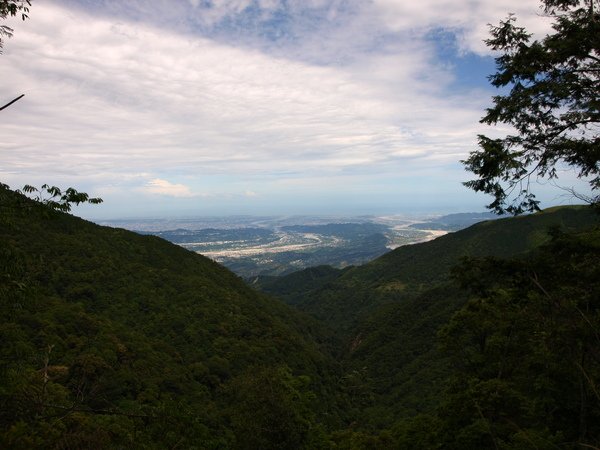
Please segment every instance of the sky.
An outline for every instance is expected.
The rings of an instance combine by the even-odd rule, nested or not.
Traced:
[[[549,30],[548,20],[541,15],[538,0],[162,0],[34,0],[28,21],[11,19],[4,22],[14,28],[14,37],[6,42],[0,60],[0,104],[25,93],[25,97],[0,113],[0,181],[18,189],[25,184],[69,186],[104,199],[104,204],[77,208],[74,214],[93,219],[184,215],[293,214],[385,214],[481,211],[491,198],[467,190],[461,183],[472,178],[459,161],[477,148],[477,133],[502,136],[511,130],[500,126],[491,128],[478,123],[495,92],[486,79],[494,70],[494,56],[484,44],[491,25],[515,13],[520,24],[540,36]],[[570,201],[561,190],[543,182],[535,187],[545,207]],[[578,184],[568,172],[561,179],[570,187]]]

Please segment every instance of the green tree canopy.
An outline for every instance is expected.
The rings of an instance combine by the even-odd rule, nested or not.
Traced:
[[[553,19],[552,32],[540,40],[531,40],[532,35],[517,25],[513,15],[496,27],[491,27],[491,38],[485,42],[492,49],[502,53],[496,58],[497,72],[489,78],[493,86],[508,89],[508,94],[493,97],[493,105],[480,122],[492,125],[503,123],[512,126],[516,132],[499,139],[479,135],[480,148],[463,161],[467,169],[478,177],[465,183],[468,188],[493,195],[494,201],[487,207],[499,213],[507,212],[515,214],[537,210],[539,202],[530,188],[532,178],[556,179],[560,164],[574,169],[578,177],[588,179],[593,193],[600,189],[600,102],[598,98],[600,83],[600,0],[542,0],[544,13]],[[590,198],[591,203],[598,203],[599,195]]]

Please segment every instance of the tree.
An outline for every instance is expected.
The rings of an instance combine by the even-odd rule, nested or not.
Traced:
[[[309,376],[293,376],[287,365],[278,367],[252,367],[234,379],[226,386],[224,391],[227,395],[229,408],[227,410],[232,429],[236,436],[236,448],[245,449],[286,449],[315,448],[315,445],[307,445],[313,436],[314,416],[311,405],[315,395],[307,389],[310,382]]]
[[[65,212],[70,212],[73,204],[78,205],[82,203],[99,204],[104,200],[97,198],[90,198],[88,194],[83,192],[79,192],[71,187],[67,188],[64,192],[58,187],[44,184],[40,189],[30,185],[25,185],[22,191],[16,191],[19,193],[31,194],[37,202],[50,208],[50,209]],[[31,5],[31,0],[0,0],[0,19],[5,19],[10,16],[15,16],[20,13],[22,20],[28,19],[29,8]],[[0,25],[0,53],[3,46],[2,37],[12,37],[13,29],[5,25]],[[0,199],[4,200],[6,195],[4,191],[9,188],[6,184],[0,183]],[[4,109],[20,99],[25,95],[22,94],[3,106],[0,106],[0,110]]]
[[[28,17],[29,7],[31,5],[30,0],[18,0],[16,1],[0,0],[0,19],[5,19],[10,16],[16,16],[19,12],[21,15],[23,21]],[[0,25],[0,54],[2,53],[3,43],[2,37],[12,37],[13,29],[5,25]],[[4,109],[22,98],[24,94],[21,95],[0,107],[0,111]]]
[[[27,19],[29,11],[29,6],[31,6],[31,0],[0,0],[0,19],[5,19],[10,16],[15,16],[19,14],[23,20]],[[0,53],[3,46],[3,37],[11,37],[13,33],[13,29],[5,25],[0,25]]]
[[[16,211],[29,212],[34,208],[45,214],[53,213],[55,211],[69,213],[74,205],[87,204],[99,204],[104,201],[100,198],[92,198],[87,193],[78,191],[71,187],[64,190],[64,191],[57,187],[44,184],[40,189],[30,185],[25,185],[22,190],[10,191],[9,186],[0,182],[0,212],[2,212],[2,217],[0,217],[0,224],[10,219],[10,214],[5,214]],[[27,197],[28,197],[35,202],[28,201]]]
[[[99,204],[104,201],[100,198],[90,198],[88,194],[83,192],[79,192],[71,187],[67,188],[64,192],[59,188],[55,186],[49,186],[45,184],[39,189],[30,185],[25,185],[23,189],[23,193],[33,195],[33,199],[37,202],[48,207],[53,210],[65,212],[70,212],[73,204],[78,205],[82,203]]]
[[[455,373],[437,414],[443,421],[439,434],[446,442],[440,447],[449,449],[486,448],[600,448],[600,245],[600,229],[596,227],[586,231],[570,234],[553,229],[550,242],[528,255],[508,260],[489,258],[483,260],[467,259],[453,271],[456,281],[469,292],[469,300],[439,333],[443,349],[450,357]]]
[[[542,39],[531,41],[532,35],[516,25],[515,17],[511,15],[497,27],[491,27],[491,38],[485,42],[491,49],[502,52],[496,59],[497,72],[489,78],[495,88],[509,88],[509,94],[494,96],[493,103],[480,122],[490,125],[501,123],[511,125],[516,133],[497,139],[479,135],[479,150],[473,151],[463,163],[477,178],[463,184],[476,191],[490,194],[495,198],[488,208],[498,213],[508,212],[514,214],[538,210],[539,203],[531,189],[531,178],[555,179],[560,165],[565,165],[574,169],[578,177],[587,179],[593,193],[600,189],[600,101],[598,97],[600,85],[600,0],[542,0],[543,10],[553,21],[553,32]],[[597,204],[600,200],[600,196],[595,195],[590,199]]]

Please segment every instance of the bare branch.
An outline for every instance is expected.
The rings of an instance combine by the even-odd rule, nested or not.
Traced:
[[[0,106],[0,111],[6,108],[22,98],[26,94],[21,94],[21,95],[14,99],[8,103],[1,107]]]

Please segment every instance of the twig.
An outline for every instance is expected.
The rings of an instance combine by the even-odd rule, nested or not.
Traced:
[[[21,94],[21,95],[14,99],[8,103],[1,107],[0,106],[0,111],[6,108],[22,98],[26,94]]]

